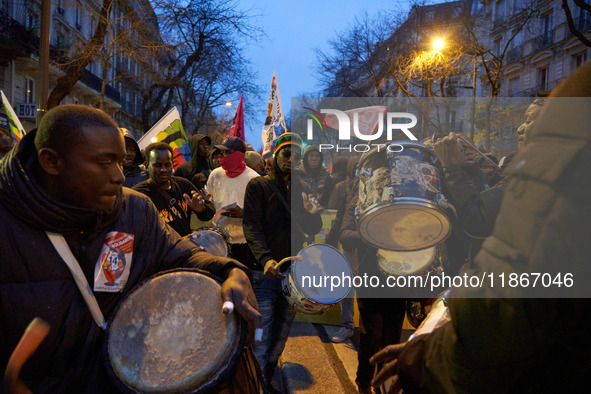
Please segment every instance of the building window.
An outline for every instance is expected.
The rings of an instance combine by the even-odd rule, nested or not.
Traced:
[[[538,79],[539,85],[538,85],[540,90],[549,90],[548,88],[549,76],[549,70],[548,66],[546,66],[538,69]]]
[[[496,24],[505,20],[506,4],[505,0],[500,0],[496,2],[495,7],[495,15],[494,20]]]
[[[572,56],[573,62],[573,70],[581,66],[587,59],[587,52],[585,51],[580,53],[579,53]]]
[[[76,2],[75,17],[75,24],[77,29],[80,30],[81,28],[82,11],[82,7],[80,2]]]
[[[553,27],[553,16],[552,11],[550,11],[543,15],[542,15],[541,19],[542,29],[544,36],[548,39],[550,39],[552,33]]]
[[[432,10],[425,12],[425,22],[432,22],[434,19],[434,11]]]
[[[460,17],[462,13],[462,6],[455,6],[453,9],[453,16],[456,17]]]
[[[35,92],[34,87],[35,89],[35,83],[33,79],[29,78],[25,78],[25,103],[28,104],[34,104],[35,102]]]
[[[498,56],[501,54],[501,49],[502,37],[498,37],[498,38],[494,40],[494,49],[493,47],[494,53],[497,57]]]
[[[520,77],[515,77],[517,78],[513,78],[509,79],[509,95],[513,97],[519,92],[520,88],[519,84],[520,82]]]
[[[27,12],[26,21],[26,25],[27,29],[31,30],[35,30],[39,28],[40,24],[39,23],[39,18],[38,14],[34,11],[29,9]]]

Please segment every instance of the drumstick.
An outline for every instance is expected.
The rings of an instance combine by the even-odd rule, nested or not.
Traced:
[[[281,260],[275,267],[276,270],[279,271],[281,266],[287,262],[288,262],[291,260],[296,261],[300,261],[302,260],[302,256],[289,256],[291,257],[287,257]]]
[[[496,167],[499,168],[498,164],[497,164],[486,155],[479,150],[469,138],[463,135],[459,134],[455,135],[462,141],[466,143],[468,146],[470,148],[477,152],[477,153],[483,157],[490,163]]]
[[[19,374],[22,367],[26,361],[35,351],[48,334],[50,330],[49,324],[40,318],[34,318],[25,331],[18,344],[12,353],[8,361],[4,377],[4,386],[8,393],[19,393],[17,394],[32,393],[29,389],[19,378]]]

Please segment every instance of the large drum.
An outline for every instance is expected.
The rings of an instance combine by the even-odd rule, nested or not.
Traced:
[[[188,236],[191,241],[197,245],[203,250],[215,256],[230,257],[231,253],[230,245],[231,243],[231,237],[225,228],[209,226],[199,228]]]
[[[347,260],[339,250],[327,244],[312,244],[302,249],[297,255],[302,257],[302,261],[293,261],[282,282],[283,291],[289,303],[299,311],[306,314],[321,314],[346,297],[352,288],[352,270]]]
[[[152,277],[133,290],[120,305],[109,325],[106,345],[111,371],[121,388],[131,392],[159,393],[164,392],[197,392],[260,393],[262,389],[258,366],[249,349],[244,348],[246,331],[244,322],[237,313],[223,315],[222,310],[221,285],[216,279],[198,270],[174,270]]]
[[[421,144],[408,141],[400,141],[387,147],[382,146],[376,146],[361,157],[359,164],[359,198],[356,212],[360,235],[366,242],[380,249],[400,251],[414,251],[433,247],[446,239],[451,231],[450,221],[446,213],[440,208],[439,203],[443,198],[441,191],[439,169],[435,164],[436,158],[432,149]]]

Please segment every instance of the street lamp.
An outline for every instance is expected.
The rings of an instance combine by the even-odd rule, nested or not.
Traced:
[[[232,106],[232,102],[230,101],[226,101],[225,104],[226,107],[230,107]]]
[[[445,45],[444,39],[438,38],[436,39],[435,39],[432,45],[433,45],[434,51],[438,52],[441,50],[442,50]]]

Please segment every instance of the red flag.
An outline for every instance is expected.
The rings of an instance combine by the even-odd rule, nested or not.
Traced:
[[[243,96],[241,93],[241,96],[235,117],[229,133],[229,137],[238,137],[244,141],[245,141],[244,123],[243,102]]]

